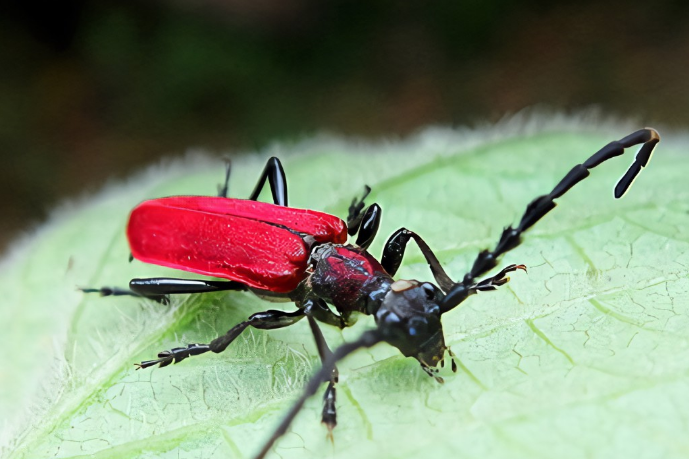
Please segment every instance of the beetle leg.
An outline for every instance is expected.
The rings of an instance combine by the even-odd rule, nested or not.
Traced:
[[[336,401],[336,392],[335,385],[338,380],[339,374],[336,366],[333,366],[331,373],[325,379],[328,383],[323,399],[322,422],[328,429],[328,438],[333,441],[332,430],[337,426]],[[307,315],[310,327],[314,337],[322,364],[332,357],[332,352],[328,346],[320,329],[315,319],[311,315]]]
[[[319,321],[342,329],[350,325],[344,317],[336,314],[331,310],[323,300],[319,299],[308,299],[304,301],[302,308],[304,309],[305,314],[314,318]]]
[[[102,296],[131,296],[141,298],[148,298],[164,305],[169,304],[169,298],[165,295],[146,295],[140,294],[128,289],[124,289],[117,287],[86,288],[77,287],[78,289],[85,293],[98,293]]]
[[[508,282],[511,279],[505,274],[519,270],[527,271],[526,265],[519,265],[511,264],[503,269],[496,275],[485,279],[477,283],[473,284],[470,288],[474,293],[481,291],[490,291],[494,290]]]
[[[347,221],[348,234],[351,236],[357,235],[356,244],[366,251],[373,241],[378,231],[382,215],[381,207],[374,203],[363,211],[365,205],[364,201],[371,191],[370,187],[366,184],[364,193],[361,198],[354,198],[349,207]]]
[[[223,185],[218,187],[218,197],[222,197],[227,198],[229,189],[229,181],[231,173],[231,162],[229,158],[226,159],[225,177]]]
[[[136,294],[147,297],[175,294],[183,294],[200,293],[229,290],[243,291],[248,289],[245,285],[239,282],[233,281],[223,281],[201,280],[170,278],[137,278],[131,280],[129,285],[131,290]]]
[[[526,272],[527,270],[525,265],[517,265],[513,264],[506,267],[494,276],[485,279],[479,282],[466,286],[462,283],[458,283],[453,289],[451,289],[443,299],[440,306],[441,310],[441,314],[450,310],[444,305],[451,304],[459,304],[470,296],[481,291],[490,291],[495,290],[500,286],[508,282],[511,279],[505,274],[518,270],[522,270]]]
[[[445,292],[455,284],[442,267],[436,256],[424,240],[417,234],[405,228],[401,228],[391,235],[385,245],[381,259],[381,264],[388,274],[394,276],[398,269],[402,261],[408,241],[412,238],[416,242],[427,261],[437,283],[440,288]]]
[[[328,380],[333,370],[338,362],[353,352],[361,348],[366,348],[371,347],[384,340],[377,330],[370,330],[363,333],[360,338],[353,342],[344,344],[335,350],[329,358],[327,358],[320,370],[312,376],[305,387],[301,396],[294,404],[290,410],[260,451],[255,457],[255,459],[260,459],[264,458],[268,451],[277,439],[281,437],[286,432],[293,420],[299,412],[307,399],[315,393],[324,380]]]
[[[364,201],[371,191],[371,188],[367,185],[365,185],[364,193],[361,198],[353,198],[348,210],[347,224],[349,236],[354,236],[357,232],[363,217],[363,210],[365,206]]]
[[[504,229],[496,246],[493,251],[485,250],[479,253],[471,269],[460,283],[455,284],[444,300],[440,311],[445,312],[455,307],[466,298],[465,292],[473,284],[474,279],[496,266],[498,257],[521,244],[521,234],[542,218],[557,205],[554,200],[562,196],[570,189],[590,174],[589,170],[614,157],[622,155],[626,148],[642,144],[632,164],[613,189],[615,198],[621,198],[627,191],[640,172],[648,163],[655,147],[660,140],[659,134],[653,128],[646,128],[637,131],[617,141],[610,142],[583,163],[575,166],[569,172],[553,189],[549,194],[540,196],[529,203],[519,223],[516,228],[509,226]]]
[[[248,199],[251,200],[257,200],[267,180],[272,194],[274,204],[282,206],[288,206],[288,200],[287,185],[285,173],[280,161],[275,157],[271,157],[267,162],[254,190]]]
[[[144,278],[130,280],[130,289],[125,289],[117,287],[85,288],[78,288],[85,293],[100,293],[101,296],[130,296],[150,299],[164,305],[169,304],[169,294],[181,294],[200,293],[227,290],[247,290],[246,285],[233,281],[215,281],[167,278]]]
[[[289,312],[274,310],[269,310],[251,315],[248,320],[240,323],[231,329],[225,334],[215,339],[208,344],[190,344],[185,347],[175,348],[158,353],[158,359],[154,360],[144,361],[136,365],[137,369],[150,367],[159,364],[160,367],[165,367],[173,363],[177,363],[191,356],[198,355],[211,351],[215,353],[223,352],[247,327],[251,326],[255,328],[267,330],[287,327],[301,320],[304,316],[303,310],[298,310],[293,312]]]
[[[367,251],[367,249],[373,241],[378,231],[382,215],[382,210],[378,205],[374,203],[366,209],[362,216],[360,224],[358,228],[358,232],[356,241],[356,245]]]

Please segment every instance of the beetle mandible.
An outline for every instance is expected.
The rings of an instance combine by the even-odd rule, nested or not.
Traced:
[[[382,212],[377,203],[366,207],[364,202],[371,189],[367,187],[362,197],[352,200],[346,223],[337,217],[325,213],[288,207],[287,183],[282,165],[277,158],[269,159],[252,194],[246,200],[227,197],[230,168],[228,163],[224,185],[215,197],[182,196],[154,199],[141,203],[131,212],[127,231],[132,257],[145,262],[221,278],[228,280],[196,280],[172,278],[132,279],[129,290],[111,288],[83,289],[87,292],[97,291],[104,295],[134,295],[166,303],[169,295],[232,290],[249,290],[262,297],[295,302],[296,311],[268,310],[254,314],[208,344],[193,344],[160,352],[156,359],[140,362],[137,367],[166,366],[206,352],[222,353],[247,327],[267,330],[288,327],[306,317],[313,335],[323,366],[309,381],[302,394],[256,456],[262,459],[277,439],[284,434],[304,403],[323,383],[327,383],[323,401],[322,420],[331,436],[336,423],[337,362],[356,350],[385,342],[397,348],[404,356],[416,358],[425,372],[440,382],[437,367],[443,364],[445,353],[454,356],[445,344],[441,316],[478,292],[494,290],[509,281],[508,273],[527,268],[523,265],[511,264],[496,274],[480,281],[475,280],[497,266],[499,257],[520,244],[522,234],[557,205],[554,201],[590,174],[589,170],[614,157],[622,155],[627,147],[641,145],[632,164],[613,189],[615,198],[621,198],[650,159],[660,137],[653,128],[645,128],[606,145],[584,162],[573,167],[550,193],[538,197],[529,203],[518,225],[505,227],[494,250],[481,250],[465,277],[455,283],[447,274],[431,249],[419,235],[405,228],[395,231],[386,242],[380,262],[367,251],[379,228]],[[343,328],[352,325],[358,314],[373,315],[377,327],[364,333],[358,339],[330,351],[317,322]],[[394,279],[410,240],[415,240],[430,268],[436,283]],[[273,204],[256,201],[267,182],[272,193]],[[356,237],[354,244],[347,244],[347,235]],[[458,370],[452,359],[452,371]]]

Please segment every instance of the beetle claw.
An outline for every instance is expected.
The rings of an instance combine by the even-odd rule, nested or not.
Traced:
[[[328,432],[326,435],[327,441],[328,439],[333,446],[334,444],[334,439],[333,430],[335,426],[331,426],[330,424],[326,424],[327,428],[328,428]]]
[[[144,361],[140,363],[135,363],[134,365],[136,366],[136,370],[143,369],[153,366],[161,362],[159,361],[161,360],[151,360],[147,361]]]

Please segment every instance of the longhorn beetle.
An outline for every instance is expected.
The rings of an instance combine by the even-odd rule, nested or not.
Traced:
[[[550,193],[538,197],[529,203],[518,225],[504,229],[494,250],[481,250],[467,274],[457,283],[447,275],[433,252],[420,236],[404,227],[390,235],[379,262],[367,250],[378,231],[382,209],[375,203],[365,209],[364,200],[371,190],[367,186],[363,197],[352,200],[346,224],[333,215],[289,207],[285,173],[278,158],[269,159],[253,192],[247,200],[226,198],[230,169],[228,162],[224,185],[216,197],[177,196],[150,200],[140,204],[131,212],[127,230],[132,257],[145,262],[227,279],[223,280],[195,280],[171,278],[132,279],[129,290],[107,288],[83,290],[88,292],[97,291],[104,295],[129,295],[146,297],[165,303],[170,294],[210,292],[224,290],[249,290],[260,296],[294,302],[297,309],[290,311],[268,310],[254,314],[208,344],[193,344],[160,352],[157,359],[140,362],[137,368],[163,367],[206,352],[222,353],[247,327],[267,330],[290,326],[306,317],[315,340],[322,364],[321,369],[310,379],[301,395],[256,457],[263,458],[276,440],[284,434],[308,397],[314,394],[322,383],[327,383],[323,401],[322,420],[331,435],[336,423],[337,362],[357,349],[369,347],[383,341],[397,348],[404,356],[416,358],[425,372],[441,383],[436,367],[443,364],[446,351],[451,358],[453,372],[458,368],[445,342],[440,317],[474,294],[495,289],[509,281],[508,273],[527,268],[523,265],[511,264],[492,276],[477,282],[477,278],[497,266],[498,257],[521,244],[521,235],[556,206],[555,200],[590,174],[589,170],[612,158],[623,154],[626,148],[641,144],[633,163],[615,186],[614,198],[621,198],[648,162],[660,137],[654,129],[646,128],[606,145],[583,163],[574,166]],[[316,321],[342,328],[349,326],[355,321],[355,313],[373,316],[377,327],[331,352]],[[436,283],[394,279],[410,240],[414,240],[427,261]],[[273,204],[256,201],[267,181],[272,192]],[[347,234],[357,237],[354,244],[346,244]]]

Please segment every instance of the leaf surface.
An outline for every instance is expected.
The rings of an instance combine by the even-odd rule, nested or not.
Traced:
[[[689,196],[686,139],[667,136],[624,200],[614,201],[611,190],[632,159],[633,152],[605,163],[558,201],[560,205],[528,232],[522,245],[502,258],[501,265],[524,263],[529,274],[518,273],[499,291],[479,294],[443,318],[446,340],[460,360],[459,373],[443,369],[444,386],[427,377],[412,359],[406,359],[385,343],[355,354],[341,364],[338,391],[338,425],[333,446],[319,422],[320,398],[314,396],[269,457],[291,458],[414,458],[422,456],[476,458],[685,457],[689,456]],[[75,286],[125,285],[132,277],[191,275],[127,260],[128,250],[123,230],[129,209],[143,199],[176,194],[211,194],[222,177],[222,163],[191,156],[184,161],[158,168],[62,211],[34,235],[21,242],[3,263],[0,332],[7,350],[0,373],[0,417],[4,423],[4,456],[12,458],[56,457],[229,458],[252,457],[320,363],[306,322],[275,331],[248,330],[222,354],[199,356],[167,368],[135,371],[133,363],[151,358],[164,349],[212,339],[252,313],[276,307],[243,292],[177,297],[169,307],[125,297],[101,298],[76,291]],[[275,146],[268,154],[281,156],[289,179],[291,204],[345,216],[349,201],[368,184],[374,189],[368,201],[380,203],[385,218],[371,253],[380,254],[387,235],[402,226],[422,234],[452,276],[461,279],[479,249],[494,246],[503,226],[518,221],[528,201],[549,191],[566,172],[608,142],[632,132],[626,128],[581,126],[571,121],[510,133],[502,126],[478,132],[430,130],[406,141],[365,145],[322,137],[292,146]],[[248,196],[265,160],[248,155],[234,162],[231,195]],[[411,245],[398,278],[432,279],[419,251]],[[355,326],[342,332],[323,327],[332,348],[373,326],[372,318],[362,317]]]

